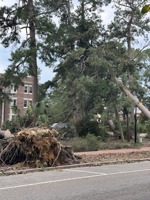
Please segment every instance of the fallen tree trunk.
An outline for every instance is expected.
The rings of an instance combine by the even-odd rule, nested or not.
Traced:
[[[150,112],[138,99],[138,98],[133,95],[132,94],[124,85],[121,80],[118,80],[115,76],[114,80],[120,88],[130,99],[143,113],[143,114],[149,118],[150,120]]]

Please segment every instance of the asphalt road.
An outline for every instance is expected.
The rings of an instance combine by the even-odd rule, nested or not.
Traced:
[[[113,165],[108,165],[96,167],[84,167],[51,171],[41,172],[37,172],[25,174],[0,177],[0,200],[150,200],[150,162],[142,162],[140,163],[125,164]]]

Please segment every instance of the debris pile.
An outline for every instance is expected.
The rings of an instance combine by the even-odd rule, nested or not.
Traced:
[[[70,146],[64,146],[60,144],[54,136],[58,134],[57,132],[58,131],[41,128],[32,128],[28,129],[24,129],[17,133],[14,137],[0,140],[0,163],[2,164],[13,165],[18,163],[22,163],[26,166],[37,167],[42,167],[64,165],[72,164],[77,163],[77,161],[74,155]]]

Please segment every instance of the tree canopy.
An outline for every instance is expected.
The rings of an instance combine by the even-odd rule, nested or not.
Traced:
[[[57,120],[69,120],[75,124],[79,121],[88,116],[90,118],[96,113],[104,114],[105,119],[106,112],[105,108],[107,108],[107,118],[113,118],[116,112],[115,118],[119,121],[117,113],[122,111],[125,120],[128,114],[132,116],[135,103],[124,95],[125,88],[140,100],[143,99],[147,107],[149,107],[148,101],[149,95],[149,49],[148,45],[150,26],[150,19],[143,14],[147,13],[150,9],[148,1],[144,0],[133,1],[121,0],[117,1],[105,0],[78,0],[78,7],[70,0],[53,1],[39,0],[16,1],[13,6],[9,7],[5,6],[0,8],[0,40],[5,48],[12,44],[16,44],[16,50],[10,54],[11,63],[6,72],[6,76],[12,74],[12,81],[18,80],[17,84],[19,84],[19,79],[31,74],[34,78],[34,103],[40,101],[47,102],[51,108],[50,112],[62,113],[60,117],[56,117]],[[53,80],[48,81],[39,87],[38,78],[40,71],[36,60],[39,59],[48,67],[53,67],[56,74]],[[107,7],[111,3],[114,7],[114,17],[108,25],[104,25],[102,18],[103,12],[107,12]],[[124,89],[121,91],[117,80],[121,80]],[[141,50],[138,44],[139,39],[143,45]],[[24,30],[25,38],[21,37],[22,30]],[[105,5],[106,7],[105,11],[103,11]]]

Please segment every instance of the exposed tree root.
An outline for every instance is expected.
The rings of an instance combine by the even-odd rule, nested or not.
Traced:
[[[70,164],[77,163],[77,161],[74,155],[73,156],[72,148],[67,146],[62,146],[53,135],[51,131],[49,129],[45,130],[46,129],[41,129],[37,131],[37,128],[33,129],[34,128],[30,129],[26,129],[20,132],[13,138],[0,140],[0,163],[2,164],[9,165],[13,165],[19,163],[24,163],[24,165],[27,165],[33,167],[50,166],[54,166]]]

